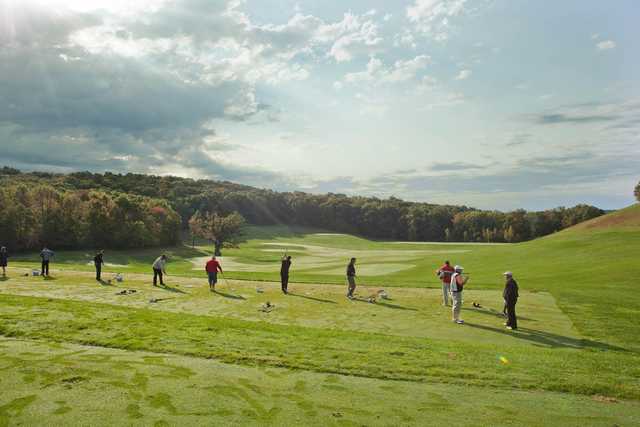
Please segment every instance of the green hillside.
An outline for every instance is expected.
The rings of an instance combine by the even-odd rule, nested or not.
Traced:
[[[167,248],[171,256],[166,288],[152,288],[148,267],[159,251],[108,251],[105,278],[123,271],[124,283],[97,284],[87,263],[90,252],[58,252],[51,280],[26,275],[37,263],[36,253],[11,259],[9,278],[0,282],[0,363],[9,368],[0,379],[0,387],[10,391],[0,398],[0,421],[12,419],[28,424],[48,415],[61,424],[100,408],[102,423],[199,425],[205,422],[284,425],[293,423],[333,425],[423,425],[425,410],[436,425],[456,415],[462,425],[496,425],[507,413],[521,424],[570,425],[634,425],[640,422],[640,352],[636,321],[640,312],[640,297],[634,292],[640,254],[639,207],[633,206],[547,237],[520,244],[446,244],[376,241],[309,228],[251,227],[240,248],[224,251],[225,278],[218,285],[219,293],[208,292],[202,269],[208,246]],[[439,284],[433,272],[446,258],[465,267],[471,278],[464,295],[463,326],[450,323],[450,309],[441,306]],[[520,286],[519,331],[508,331],[503,328],[501,291],[505,269],[513,271]],[[346,300],[343,272],[349,256],[358,256],[358,299]],[[279,260],[284,250],[293,256],[291,295],[283,296],[277,283]],[[367,297],[384,288],[392,299],[369,303]],[[451,394],[465,397],[460,405],[447,405]],[[118,295],[123,288],[137,291],[131,295]],[[268,301],[276,308],[265,311],[261,307]],[[375,407],[366,406],[375,394]]]

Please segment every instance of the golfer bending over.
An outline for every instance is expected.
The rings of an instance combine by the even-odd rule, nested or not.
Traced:
[[[153,281],[153,286],[157,286],[157,280],[159,277],[160,285],[164,287],[163,278],[163,272],[166,276],[166,265],[168,258],[165,254],[163,254],[155,260],[152,266],[154,274]]]
[[[451,266],[449,261],[447,260],[436,272],[442,283],[442,289],[443,295],[442,306],[449,306],[449,299],[450,289],[451,277],[455,269]]]
[[[215,291],[215,286],[217,282],[217,271],[223,272],[220,264],[217,260],[215,254],[206,264],[205,269],[208,275],[208,279],[209,285],[211,291]]]
[[[356,276],[356,272],[355,268],[356,258],[351,258],[346,271],[348,286],[348,292],[347,297],[352,300],[354,296],[353,294],[355,290],[356,286],[355,278]]]
[[[519,296],[518,291],[518,286],[517,282],[513,279],[512,274],[509,270],[503,274],[506,280],[504,289],[503,296],[505,303],[508,320],[505,324],[507,329],[516,330],[517,328],[517,321],[515,309],[516,304]]]
[[[453,321],[458,324],[463,324],[464,322],[460,317],[461,306],[462,302],[462,294],[464,286],[468,282],[468,277],[462,275],[463,271],[463,267],[458,265],[454,267],[454,272],[452,276],[450,285],[452,300],[452,311]]]

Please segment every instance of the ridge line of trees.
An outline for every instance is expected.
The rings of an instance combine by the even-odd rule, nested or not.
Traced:
[[[509,242],[519,242],[547,235],[578,223],[604,214],[603,210],[587,205],[580,205],[570,208],[561,207],[537,212],[518,210],[507,212],[479,210],[465,206],[439,205],[404,201],[393,197],[385,199],[337,194],[313,194],[301,192],[278,192],[224,181],[198,180],[168,176],[158,176],[129,173],[125,174],[80,172],[65,174],[38,172],[23,173],[18,170],[7,167],[0,169],[0,186],[20,183],[26,185],[41,185],[45,183],[63,192],[98,191],[108,194],[124,194],[165,201],[164,209],[171,209],[178,214],[178,222],[183,230],[189,229],[189,220],[197,212],[226,216],[238,212],[249,224],[262,225],[279,224],[309,226],[374,238],[414,241]]]

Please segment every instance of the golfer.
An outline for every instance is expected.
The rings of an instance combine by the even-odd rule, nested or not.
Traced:
[[[440,267],[436,272],[442,283],[442,290],[443,294],[442,305],[447,306],[449,305],[450,285],[451,281],[451,277],[454,272],[454,268],[450,264],[450,263],[447,259],[442,267]]]
[[[217,282],[217,275],[218,271],[223,272],[222,268],[220,264],[217,260],[215,254],[206,264],[205,269],[207,273],[208,277],[209,286],[211,291],[215,291],[215,286]]]
[[[519,296],[518,289],[518,285],[513,276],[512,272],[508,271],[503,274],[505,278],[505,285],[503,293],[503,297],[505,302],[507,315],[507,321],[505,324],[507,329],[513,330],[517,330],[517,321],[515,309],[516,304]]]
[[[354,295],[353,295],[356,287],[356,283],[355,279],[356,275],[355,265],[356,261],[356,258],[351,258],[346,270],[347,281],[348,283],[348,289],[347,298],[353,299]]]
[[[462,294],[464,287],[468,280],[468,277],[462,275],[463,271],[464,270],[462,266],[456,265],[454,268],[454,272],[451,278],[450,286],[452,299],[452,312],[453,322],[458,324],[462,324],[465,322],[460,318],[460,314],[462,302]]]
[[[104,262],[103,258],[104,252],[103,250],[99,250],[94,257],[94,264],[96,271],[96,281],[101,281],[101,272],[102,266]]]
[[[164,287],[163,278],[163,274],[167,275],[166,274],[166,265],[168,258],[165,254],[163,254],[155,260],[152,266],[154,274],[153,281],[153,286],[157,286],[157,280],[159,277],[160,285]]]
[[[49,267],[50,261],[54,256],[54,252],[49,249],[45,246],[41,252],[40,254],[41,260],[41,274],[43,277],[47,276],[48,278],[49,274]]]
[[[280,272],[281,280],[281,288],[284,294],[288,294],[289,271],[292,263],[291,260],[291,256],[283,256],[281,263],[281,268]]]
[[[3,277],[6,277],[6,270],[8,263],[8,252],[6,247],[2,246],[0,249],[0,267],[2,267]]]

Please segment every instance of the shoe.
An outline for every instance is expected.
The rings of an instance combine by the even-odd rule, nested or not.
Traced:
[[[456,320],[455,323],[460,324],[464,324],[464,320]]]
[[[510,326],[506,326],[506,329],[511,330],[512,330],[514,329]]]
[[[504,326],[508,326],[508,323],[504,322],[506,323],[503,323]]]

